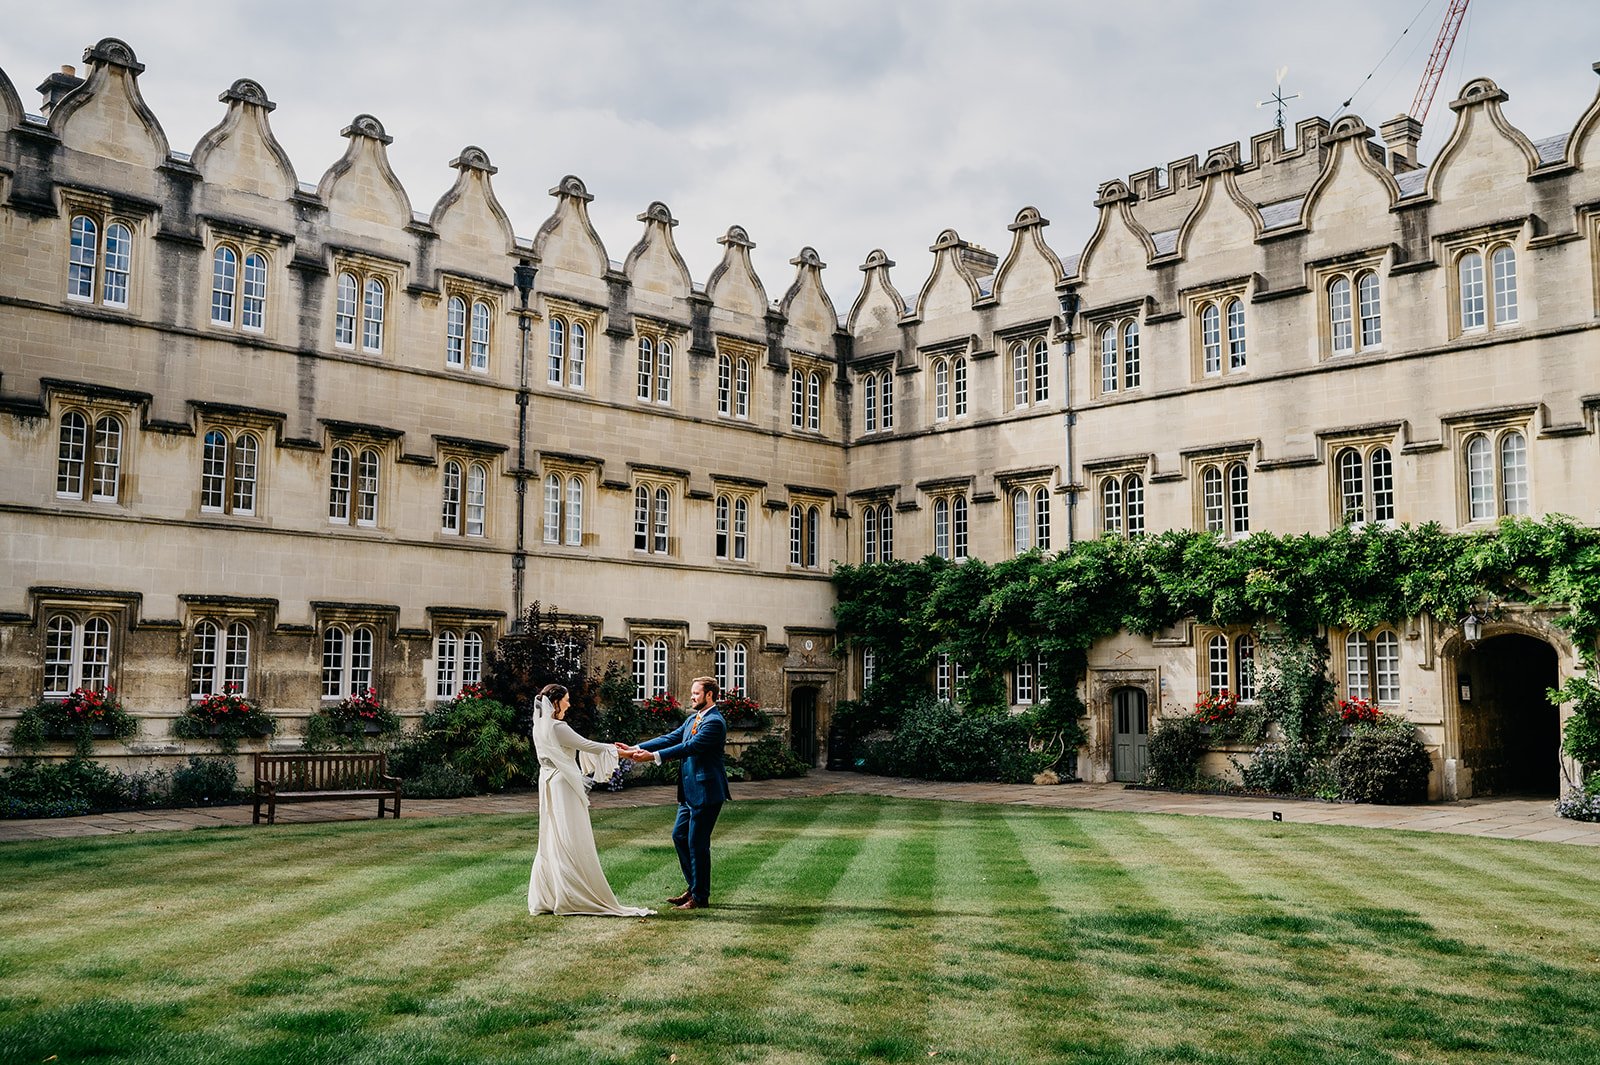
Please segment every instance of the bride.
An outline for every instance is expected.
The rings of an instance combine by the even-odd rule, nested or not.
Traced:
[[[618,763],[617,747],[584,738],[563,721],[571,700],[567,688],[550,683],[539,694],[531,733],[540,765],[538,845],[530,876],[529,914],[628,916],[648,916],[654,910],[619,905],[599,863],[589,815],[589,799],[585,778],[606,780]],[[582,774],[574,755],[584,763]]]

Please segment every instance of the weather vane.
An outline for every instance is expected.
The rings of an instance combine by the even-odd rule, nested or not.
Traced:
[[[1280,130],[1284,129],[1284,110],[1287,102],[1300,97],[1300,93],[1295,93],[1285,96],[1283,92],[1283,83],[1289,68],[1284,66],[1279,68],[1276,73],[1276,80],[1277,84],[1274,93],[1267,99],[1259,102],[1255,105],[1258,109],[1271,104],[1276,104],[1276,128]]]

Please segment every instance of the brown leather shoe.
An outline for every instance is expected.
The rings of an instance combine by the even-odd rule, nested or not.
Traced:
[[[692,897],[691,893],[687,890],[676,896],[666,899],[666,903],[676,906],[680,906],[689,901]]]
[[[680,910],[693,910],[709,908],[709,902],[705,901],[697,900],[691,897],[686,901],[680,904],[676,904],[674,908]]]

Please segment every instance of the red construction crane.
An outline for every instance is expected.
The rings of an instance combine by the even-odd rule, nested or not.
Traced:
[[[1420,123],[1424,123],[1448,60],[1470,0],[1451,0],[1450,4],[1409,112],[1410,116]]]

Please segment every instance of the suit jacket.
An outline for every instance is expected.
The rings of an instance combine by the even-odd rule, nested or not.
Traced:
[[[682,759],[678,791],[679,801],[692,807],[723,803],[730,798],[725,767],[724,751],[727,733],[726,723],[719,709],[714,706],[706,712],[696,733],[691,736],[689,732],[696,718],[691,714],[674,732],[637,744],[641,749],[659,754],[663,761]]]

